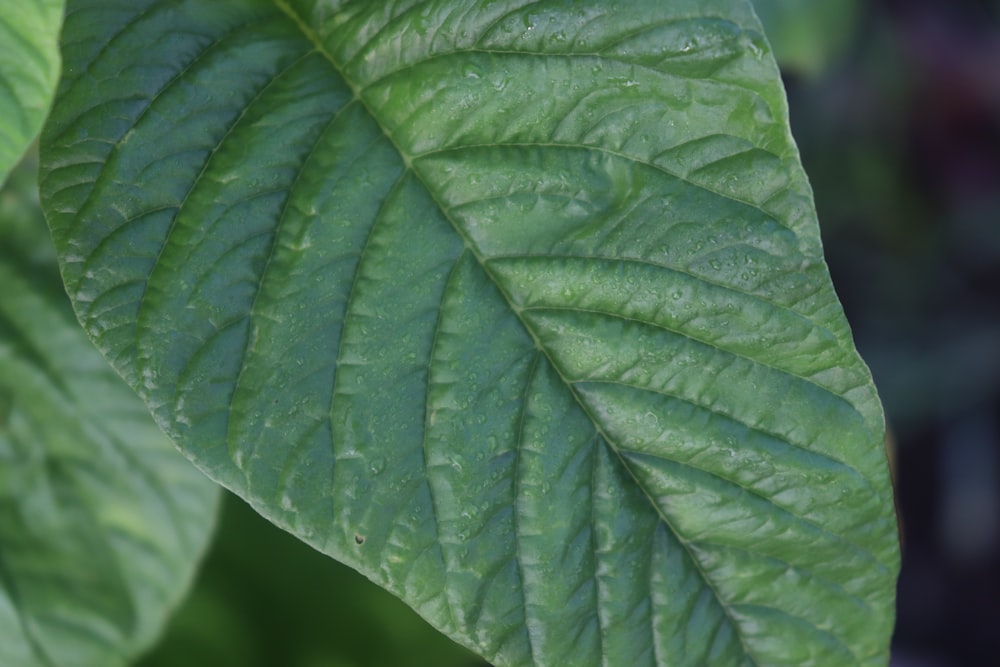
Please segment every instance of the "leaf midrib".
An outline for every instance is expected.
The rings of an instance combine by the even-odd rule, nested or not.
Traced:
[[[576,391],[533,330],[521,316],[522,309],[517,306],[497,278],[488,267],[486,258],[481,255],[473,242],[449,214],[446,207],[413,164],[413,158],[396,141],[383,125],[362,94],[363,89],[349,77],[333,55],[328,51],[316,32],[309,26],[285,0],[273,0],[276,6],[290,18],[316,50],[326,59],[351,90],[354,96],[381,130],[403,161],[405,170],[412,172],[491,282],[495,286],[532,340],[537,350],[544,356],[572,396],[575,402],[584,413],[647,500],[649,504],[685,550],[687,556],[723,611],[729,624],[733,627],[745,655],[755,667],[759,664],[747,645],[742,628],[733,615],[730,605],[724,600],[694,554],[688,542],[682,537],[625,460],[618,447]]]

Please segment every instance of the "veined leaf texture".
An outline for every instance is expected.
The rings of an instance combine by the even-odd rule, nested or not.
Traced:
[[[42,192],[68,291],[89,334],[194,462],[273,521],[396,593],[442,631],[499,665],[885,665],[899,552],[878,397],[854,346],[823,261],[814,205],[790,132],[779,75],[754,12],[745,0],[627,2],[195,0],[69,1],[63,36],[64,77],[43,140]]]

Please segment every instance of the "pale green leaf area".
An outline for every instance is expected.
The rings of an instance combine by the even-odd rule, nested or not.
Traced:
[[[42,195],[71,299],[87,331],[192,460],[274,522],[397,594],[443,632],[499,665],[880,665],[888,660],[898,548],[879,402],[867,369],[857,355],[823,260],[811,193],[791,138],[778,71],[753,10],[745,0],[598,2],[455,1],[391,2],[72,0],[64,29],[64,78],[42,140]]]
[[[847,45],[859,10],[857,0],[838,0],[831,2],[817,2],[813,0],[751,0],[766,31],[767,37],[773,46],[776,58],[781,66],[793,72],[808,75],[816,75],[841,53]]]
[[[18,162],[40,130],[51,103],[59,76],[59,57],[58,40],[64,5],[63,0],[4,0],[0,5],[0,185],[4,182],[10,171]]]
[[[38,163],[15,171],[8,188],[0,192],[0,506],[0,665],[7,667],[113,667],[125,665],[157,637],[169,611],[180,601],[213,527],[218,488],[180,455],[149,417],[145,406],[111,369],[78,326],[61,287],[50,249],[36,249],[35,244],[51,243],[33,199],[34,179],[23,174]],[[26,180],[32,189],[18,189]]]

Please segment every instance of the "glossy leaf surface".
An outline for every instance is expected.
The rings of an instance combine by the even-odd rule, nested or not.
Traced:
[[[444,632],[500,665],[829,665],[886,663],[898,553],[879,402],[828,279],[808,186],[791,139],[778,71],[747,2],[380,2],[71,1],[64,34],[66,73],[43,143],[43,194],[69,293],[89,333],[198,465],[288,530],[398,594]]]
[[[0,6],[0,185],[4,182],[9,172],[16,164],[40,130],[53,97],[59,74],[58,39],[63,10],[63,0],[5,0]]]
[[[185,459],[151,420],[144,405],[107,364],[80,329],[62,291],[52,253],[40,243],[51,244],[30,190],[0,192],[0,381],[0,663],[6,667],[113,667],[124,665],[156,639],[169,610],[180,600],[212,530],[218,489]]]

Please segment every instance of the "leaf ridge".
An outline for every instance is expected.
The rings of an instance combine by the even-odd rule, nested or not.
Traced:
[[[567,312],[596,315],[612,318],[647,326],[684,338],[722,353],[726,354],[812,385],[837,401],[846,405],[860,417],[864,418],[856,407],[846,399],[810,378],[801,375],[792,371],[719,345],[699,337],[689,332],[646,319],[594,308],[585,308],[574,306],[564,306],[546,305],[544,306],[526,306],[522,308],[522,312]]]
[[[840,345],[833,333],[826,327],[790,307],[768,299],[757,293],[739,289],[733,286],[704,277],[683,268],[662,263],[643,258],[624,256],[610,256],[597,254],[581,255],[563,253],[558,255],[558,259],[581,260],[585,261],[596,260],[610,263],[643,265],[685,276],[710,286],[738,294],[799,319],[823,334],[824,338],[835,344]],[[519,253],[492,255],[488,261],[492,264],[498,264],[506,260],[526,260],[549,261],[554,258],[548,255],[538,254]],[[800,375],[794,376],[804,380],[811,379]],[[531,306],[521,306],[525,310],[531,310]],[[822,385],[816,385],[825,389]]]
[[[736,603],[733,608],[741,610],[752,610],[765,611],[777,616],[785,618],[794,624],[800,626],[805,626],[815,634],[823,636],[842,649],[851,657],[854,664],[859,663],[858,658],[853,649],[837,636],[819,627],[800,617],[791,614],[779,608],[768,605],[758,604]]]
[[[594,581],[594,590],[593,597],[595,604],[595,612],[598,628],[597,636],[599,640],[601,663],[603,667],[609,663],[603,647],[607,644],[607,621],[603,612],[604,607],[601,603],[603,583],[598,575],[600,559],[596,533],[597,528],[596,509],[595,499],[597,495],[596,486],[598,465],[600,460],[596,452],[591,457],[589,485],[590,518],[589,523],[589,542],[593,557],[593,566],[592,577]],[[595,430],[595,439],[600,439],[599,431]],[[599,442],[595,445],[600,446]]]
[[[215,48],[220,46],[239,31],[258,23],[264,23],[264,18],[246,21],[233,27],[200,52],[164,84],[162,88],[149,98],[146,106],[131,125],[139,124],[161,96],[175,85]],[[86,197],[77,208],[74,220],[78,224],[88,212],[93,202],[93,197],[107,169],[111,164],[124,139],[128,136],[127,132],[120,136],[105,159],[97,162],[101,166],[93,181]],[[99,53],[84,71],[84,75],[89,75],[90,70],[103,54],[107,53],[118,38],[124,36],[129,28],[141,21],[145,14],[154,12],[156,7],[152,5],[131,20],[103,46]],[[63,138],[71,129],[72,124],[47,141],[54,142]],[[81,111],[81,117],[93,109]],[[75,81],[82,81],[84,77],[82,76]],[[101,245],[106,241],[102,236]],[[85,268],[89,266],[89,256]],[[80,289],[78,280],[76,289]],[[103,105],[99,104],[95,108]]]
[[[740,552],[749,555],[758,555],[769,561],[782,565],[789,571],[801,572],[848,597],[859,606],[868,611],[875,611],[868,601],[852,592],[836,581],[815,571],[806,569],[792,564],[775,556],[752,551],[745,547],[736,545],[693,541],[692,545],[699,546],[703,544],[708,545],[718,550],[722,550]],[[886,569],[884,565],[872,559],[872,565],[882,571]],[[734,603],[734,608],[749,603]]]
[[[532,634],[532,623],[528,623],[529,607],[527,586],[523,568],[522,545],[520,512],[521,488],[523,473],[521,469],[522,461],[522,452],[525,434],[525,420],[531,387],[534,381],[539,362],[539,353],[536,351],[525,379],[523,392],[521,396],[520,413],[518,417],[517,440],[514,449],[514,462],[512,467],[514,472],[513,505],[513,530],[518,578],[521,583],[520,592],[523,606],[529,658],[533,664],[535,660],[535,639]]]
[[[141,352],[137,357],[140,373],[144,371],[143,364],[149,360],[143,358],[141,340],[144,334],[144,319],[146,300],[150,286],[153,282],[164,253],[171,243],[171,238],[177,229],[179,220],[186,204],[208,170],[221,147],[231,135],[257,101],[284,75],[309,56],[308,52],[299,56],[268,79],[247,102],[240,111],[227,126],[211,151],[206,156],[198,173],[191,181],[190,185],[182,200],[178,203],[175,214],[172,218],[159,250],[148,273],[149,277],[139,297],[135,319],[136,324],[134,346]]]
[[[779,515],[785,515],[815,531],[850,549],[854,553],[862,557],[870,565],[881,569],[884,567],[870,551],[830,531],[807,517],[797,514],[751,488],[743,485],[718,473],[676,458],[622,447],[621,451],[629,456],[624,458],[645,458],[665,461],[680,467],[693,470],[718,480],[739,491],[755,497],[773,507]],[[753,551],[727,544],[711,543],[726,548],[743,551],[749,554],[757,554],[774,560],[778,559],[763,552]],[[811,570],[807,570],[788,564],[790,568],[795,567],[832,583],[836,583]]]
[[[597,428],[603,440],[608,443],[610,449],[614,452],[619,463],[633,480],[649,504],[656,512],[660,522],[668,529],[682,547],[686,558],[694,567],[715,601],[723,610],[725,617],[726,623],[732,627],[742,648],[743,653],[752,665],[760,666],[747,644],[742,625],[738,622],[733,612],[732,607],[721,595],[715,583],[705,570],[701,562],[696,558],[691,544],[680,533],[653,498],[646,487],[621,453],[619,447],[602,428],[595,417],[578,397],[579,404]]]
[[[396,75],[404,73],[417,66],[457,56],[477,54],[500,56],[544,58],[558,58],[570,60],[591,59],[604,63],[610,62],[634,68],[671,79],[703,81],[707,79],[661,69],[645,64],[611,56],[600,51],[588,52],[539,51],[527,49],[495,49],[476,47],[464,47],[453,50],[437,52],[421,60],[415,61],[401,68],[386,72],[358,87],[359,93],[372,88]],[[734,81],[724,81],[712,79],[712,84],[723,88],[743,90],[751,94],[757,99],[767,104],[758,91]]]
[[[648,622],[650,637],[650,648],[653,658],[653,665],[666,665],[661,655],[660,644],[662,640],[659,626],[657,622],[656,603],[653,592],[656,588],[656,554],[657,534],[658,530],[654,530],[650,542],[646,581],[647,585],[647,592],[645,598],[649,606]],[[660,523],[658,527],[664,525]]]
[[[506,142],[502,144],[466,144],[442,147],[416,154],[408,158],[414,161],[434,155],[479,148],[514,148],[525,147],[578,149],[584,151],[594,151],[640,165],[648,167],[693,187],[756,210],[787,231],[795,233],[795,230],[773,213],[763,208],[762,204],[743,199],[731,193],[726,193],[692,180],[688,177],[655,162],[605,147],[596,145],[554,141],[546,142]],[[406,155],[405,151],[394,143],[401,154]],[[441,205],[445,211],[450,208],[442,202]],[[779,155],[765,151],[777,158],[782,159]]]
[[[267,253],[267,257],[261,270],[247,316],[248,330],[240,357],[240,366],[233,384],[232,397],[229,402],[230,409],[227,415],[226,433],[228,442],[232,443],[236,439],[231,437],[231,415],[233,406],[240,391],[241,382],[245,373],[247,360],[253,338],[254,318],[258,301],[272,264],[286,217],[288,204],[292,199],[292,194],[300,182],[302,175],[308,167],[317,149],[323,142],[327,134],[340,115],[351,105],[350,101],[330,114],[329,119],[317,134],[310,148],[303,156],[293,179],[283,190],[285,194],[284,200],[272,231],[272,236]]]
[[[479,37],[473,45],[478,48],[484,38],[490,35],[496,27],[505,20],[528,7],[534,6],[542,4],[542,0],[521,0],[523,4],[513,6],[511,9],[501,14],[488,24],[484,26]]]
[[[833,457],[787,440],[785,436],[771,432],[757,425],[747,423],[735,416],[706,405],[704,405],[686,397],[660,389],[639,385],[618,380],[594,378],[588,378],[575,381],[565,380],[575,385],[596,384],[618,385],[667,397],[690,405],[698,409],[708,412],[717,417],[723,418],[745,427],[749,430],[786,444],[789,446],[832,463],[847,470],[871,488],[870,482],[861,473],[851,466]],[[645,454],[649,452],[633,450],[622,450]]]
[[[653,32],[667,26],[693,22],[711,21],[723,23],[734,28],[742,35],[745,31],[737,24],[724,16],[706,14],[695,16],[675,16],[663,20],[645,24],[632,31],[624,31],[616,40],[602,46],[601,53],[605,52],[626,41],[647,32]]]
[[[430,371],[438,344],[438,337],[441,330],[443,315],[440,302],[437,309],[437,316],[434,326],[424,392],[424,409],[423,431],[421,435],[421,446],[422,468],[431,503],[432,521],[435,531],[437,549],[445,579],[448,578],[447,560],[444,554],[444,548],[440,538],[440,520],[439,501],[436,496],[429,472],[428,462],[427,437],[429,429],[434,419],[429,400],[430,394],[431,375]],[[453,602],[446,588],[442,595],[454,631],[462,633],[468,641],[472,639],[464,627],[459,625]],[[445,283],[444,294],[446,294],[455,277],[465,251],[462,252],[452,265]]]

